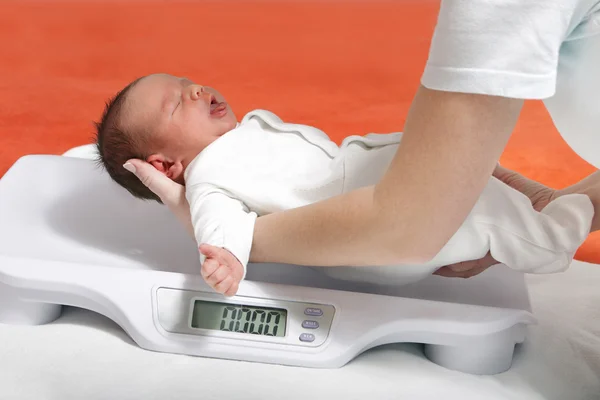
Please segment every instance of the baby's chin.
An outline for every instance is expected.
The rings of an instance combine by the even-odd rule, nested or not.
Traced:
[[[230,125],[230,130],[235,128],[238,122],[235,114],[231,108],[229,104],[227,106],[227,114],[223,117],[223,121]]]
[[[236,128],[238,123],[234,116],[233,117],[222,120],[222,125],[221,129],[218,130],[217,136],[219,137],[232,130]]]

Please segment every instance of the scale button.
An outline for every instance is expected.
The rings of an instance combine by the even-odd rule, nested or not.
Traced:
[[[299,341],[308,342],[313,342],[315,339],[315,335],[308,333],[302,333],[299,338],[301,340]]]
[[[321,316],[323,315],[323,311],[321,309],[317,308],[306,308],[304,313],[307,315],[314,316]]]
[[[319,323],[316,321],[309,320],[305,320],[304,322],[303,320],[302,327],[304,328],[311,329],[315,329],[319,328]]]

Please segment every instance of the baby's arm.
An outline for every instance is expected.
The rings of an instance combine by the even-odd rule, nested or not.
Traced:
[[[186,197],[190,205],[190,212],[194,233],[198,246],[207,245],[228,251],[233,257],[228,257],[224,251],[200,251],[200,261],[202,265],[202,274],[208,284],[217,291],[229,295],[233,295],[240,281],[245,278],[252,243],[254,226],[257,216],[255,212],[249,212],[248,208],[240,201],[229,195],[223,190],[208,184],[194,184],[186,186]]]

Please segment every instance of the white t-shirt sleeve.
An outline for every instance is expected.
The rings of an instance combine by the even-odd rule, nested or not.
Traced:
[[[220,189],[208,184],[186,185],[186,197],[189,203],[192,223],[196,240],[198,245],[207,244],[226,249],[232,253],[244,267],[243,279],[245,277],[253,239],[253,232],[257,214],[249,211],[243,202],[232,197]],[[204,263],[205,258],[200,252],[200,264]]]
[[[492,95],[526,99],[544,99],[552,96],[555,91],[559,54],[562,43],[567,37],[579,2],[575,0],[442,0],[438,21],[432,40],[428,61],[422,79],[423,86],[435,90]]]

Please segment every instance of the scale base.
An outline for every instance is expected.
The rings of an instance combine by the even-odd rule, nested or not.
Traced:
[[[524,342],[527,324],[535,323],[523,274],[498,265],[467,281],[431,276],[421,281],[402,285],[384,285],[333,279],[320,268],[285,265],[250,264],[244,284],[240,286],[240,298],[299,302],[336,307],[336,317],[324,345],[311,347],[296,343],[297,348],[257,344],[253,339],[228,340],[214,336],[185,335],[163,332],[153,316],[155,304],[150,297],[160,287],[198,292],[208,289],[199,274],[197,246],[165,206],[135,199],[111,181],[92,161],[58,156],[27,156],[18,161],[0,181],[0,219],[4,229],[0,231],[0,324],[39,325],[53,322],[60,317],[62,305],[83,308],[106,316],[123,328],[138,346],[147,350],[196,356],[318,368],[338,368],[370,348],[391,343],[423,343],[425,357],[441,366],[466,373],[487,375],[504,372],[511,367],[516,343]],[[301,326],[305,315],[296,313],[295,326]],[[156,234],[155,225],[161,226],[161,235]]]
[[[508,371],[512,365],[515,348],[515,343],[520,343],[524,340],[526,332],[526,326],[516,326],[514,330],[501,332],[477,341],[468,345],[454,346],[426,344],[424,347],[424,355],[432,362],[445,368],[475,375],[492,375],[502,373]],[[515,336],[522,336],[516,339]]]
[[[425,357],[434,363],[442,367],[466,373],[480,375],[492,375],[505,372],[511,368],[516,343],[520,342],[524,339],[526,327],[524,325],[513,327],[516,329],[500,332],[467,345],[457,346],[425,344],[423,350]],[[51,323],[58,319],[61,315],[63,305],[21,300],[18,295],[18,291],[6,285],[0,284],[0,324],[21,325],[29,325],[33,326]]]
[[[424,343],[423,352],[425,357],[439,366],[456,371],[477,375],[492,375],[502,373],[511,368],[516,344],[524,341],[528,326],[521,322],[506,329],[487,335],[475,335],[467,342],[460,344],[435,344],[431,342],[415,340],[403,340],[402,334],[381,338],[380,342],[374,342],[362,351],[388,343],[403,342],[409,342]],[[33,291],[0,283],[0,324],[23,325],[41,325],[51,323],[60,317],[63,305],[59,304],[25,300],[36,296]],[[138,343],[143,348],[150,350],[162,352],[163,349]],[[395,301],[391,297],[388,301]],[[344,362],[337,367],[343,366]]]
[[[43,325],[54,321],[60,317],[62,309],[61,305],[21,300],[19,294],[23,291],[0,283],[0,324],[25,325]]]

